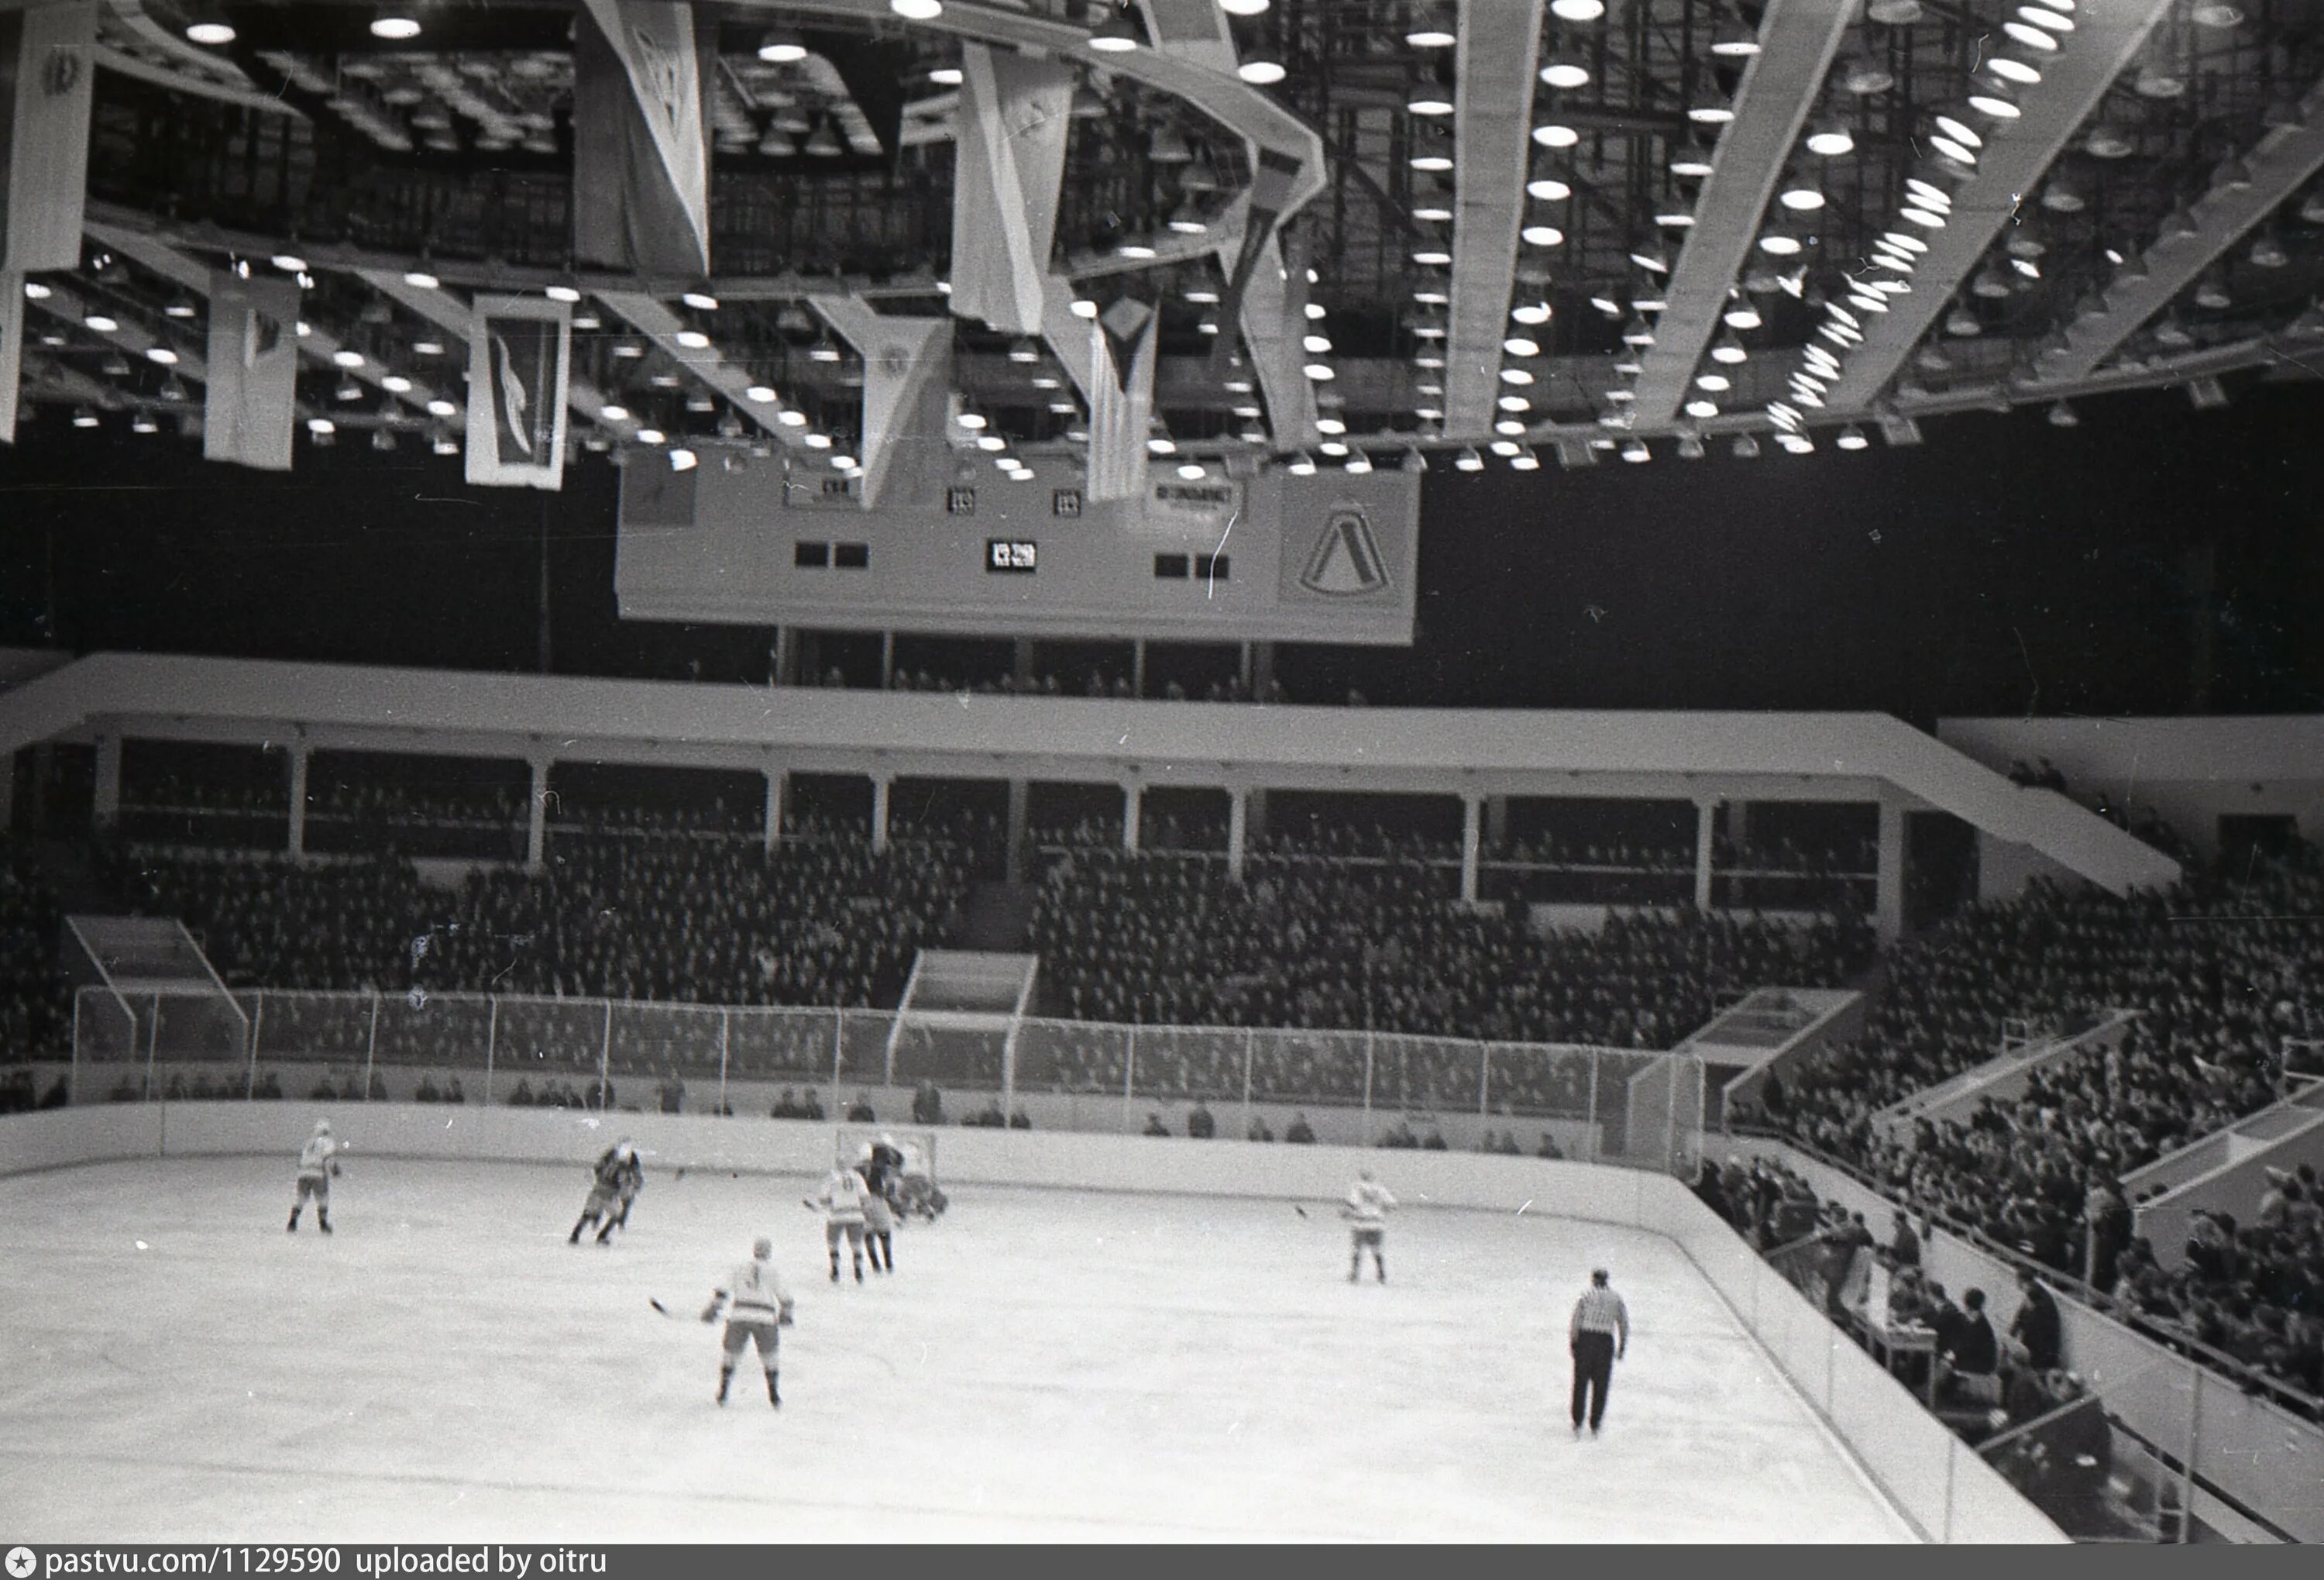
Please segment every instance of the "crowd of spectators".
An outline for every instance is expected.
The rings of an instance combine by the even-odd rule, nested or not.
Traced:
[[[0,1049],[14,1058],[27,1058],[42,1053],[58,1055],[69,1046],[71,1000],[60,959],[62,916],[58,896],[30,860],[14,852],[0,859]]]
[[[2314,1276],[2321,1247],[2298,1211],[2266,1224],[2209,1226],[2198,1238],[2223,1243],[2194,1282],[2164,1272],[2133,1234],[2123,1176],[2281,1097],[2286,1044],[2324,1033],[2324,868],[2314,850],[2300,847],[2225,873],[2194,875],[2171,891],[2122,897],[2037,882],[2017,900],[1978,907],[1890,955],[1888,992],[1867,1036],[1768,1086],[1765,1118],[1927,1212],[2088,1284],[2311,1394],[2319,1391],[2315,1324],[2324,1303]],[[2138,1013],[2118,1040],[2099,1039],[2033,1072],[2018,1096],[1982,1101],[1965,1121],[1875,1124],[1879,1109],[1995,1056],[2008,1017],[2067,1030],[2093,1024],[2113,1009]],[[2308,1205],[2305,1185],[2294,1178],[2288,1206]]]
[[[900,665],[888,677],[888,689],[900,691],[1140,699],[1132,675],[1102,666],[1093,667],[1077,679],[1051,670],[1019,679],[1010,669],[966,677]],[[1285,703],[1290,699],[1281,684],[1271,679],[1256,688],[1237,673],[1191,685],[1173,678],[1148,688],[1143,700]],[[845,686],[844,671],[835,667],[824,678],[825,688]]]
[[[2011,782],[2022,788],[2039,788],[2069,797],[2186,866],[2192,866],[2199,860],[2190,845],[2153,808],[2103,790],[2078,794],[2071,790],[2064,774],[2046,757],[2039,757],[2034,766],[2014,759],[2006,773]]]
[[[1084,1021],[1379,1030],[1470,1039],[1665,1049],[1742,991],[1769,983],[1834,985],[1861,968],[1873,954],[1870,929],[1848,919],[1803,927],[1683,910],[1610,917],[1601,932],[1537,931],[1523,920],[1450,905],[1441,871],[1405,853],[1355,862],[1255,863],[1244,883],[1205,864],[1091,849],[1060,860],[1039,892],[1032,943],[1042,953],[1049,1012]]]
[[[538,873],[502,867],[475,873],[456,890],[429,885],[408,863],[383,859],[300,865],[272,859],[197,860],[115,849],[102,860],[122,898],[144,910],[182,917],[230,984],[391,993],[465,991],[735,1004],[862,1005],[891,1002],[918,948],[952,927],[967,882],[964,852],[933,841],[874,853],[868,841],[811,823],[771,854],[742,853],[694,840],[576,836],[562,841]]]

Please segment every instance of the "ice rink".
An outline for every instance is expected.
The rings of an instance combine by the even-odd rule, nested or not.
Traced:
[[[283,1233],[292,1169],[284,1160],[187,1160],[80,1167],[0,1180],[0,1528],[9,1540],[1245,1539],[1878,1541],[1913,1538],[1674,1245],[1640,1231],[1536,1216],[1407,1206],[1388,1234],[1388,1284],[1345,1282],[1347,1234],[1326,1204],[1102,1195],[956,1186],[943,1222],[899,1229],[894,1278],[830,1285],[807,1179],[651,1171],[629,1229],[611,1250],[565,1243],[586,1186],[586,1169],[365,1160],[355,1153],[336,1189],[335,1237]],[[780,1412],[748,1371],[724,1411],[715,1406],[716,1333],[692,1319],[758,1232],[770,1234],[798,1312],[785,1337]],[[1609,1266],[1635,1322],[1601,1440],[1573,1442],[1565,1418],[1565,1318],[1593,1262]]]

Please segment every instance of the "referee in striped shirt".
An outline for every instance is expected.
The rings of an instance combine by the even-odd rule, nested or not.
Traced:
[[[1614,1363],[1626,1354],[1628,1331],[1627,1310],[1621,1298],[1610,1289],[1609,1271],[1600,1268],[1591,1272],[1591,1286],[1578,1299],[1570,1323],[1569,1345],[1573,1363],[1572,1416],[1574,1437],[1579,1440],[1586,1417],[1592,1437],[1600,1433]]]

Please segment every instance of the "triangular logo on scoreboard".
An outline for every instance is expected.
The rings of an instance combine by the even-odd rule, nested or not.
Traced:
[[[1390,583],[1386,562],[1362,510],[1345,505],[1333,511],[1300,577],[1300,585],[1309,591],[1330,596],[1363,596],[1386,590]]]

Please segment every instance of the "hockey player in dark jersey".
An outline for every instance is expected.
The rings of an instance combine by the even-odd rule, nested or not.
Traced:
[[[632,1144],[625,1138],[602,1154],[593,1168],[593,1185],[579,1218],[568,1236],[568,1244],[577,1243],[585,1228],[595,1223],[602,1225],[595,1238],[600,1245],[609,1244],[611,1234],[625,1215],[624,1191],[632,1198],[642,1178],[642,1168]]]

